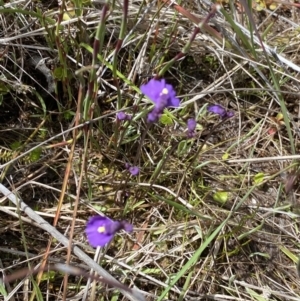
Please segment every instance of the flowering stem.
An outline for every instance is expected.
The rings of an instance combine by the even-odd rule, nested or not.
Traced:
[[[121,26],[118,41],[117,41],[114,53],[113,62],[113,70],[112,68],[114,83],[117,89],[117,93],[118,99],[117,104],[117,108],[119,111],[122,107],[122,106],[121,100],[122,102],[121,92],[119,88],[119,85],[117,73],[117,60],[119,52],[122,46],[125,35],[125,33],[127,26],[128,7],[129,5],[128,0],[124,0],[123,3],[123,14]]]
[[[97,29],[96,34],[94,41],[92,59],[92,67],[90,73],[87,93],[83,103],[84,103],[84,109],[83,116],[85,121],[89,119],[88,118],[90,114],[90,108],[92,107],[92,103],[95,101],[97,94],[98,87],[97,83],[96,64],[98,59],[97,58],[98,54],[101,53],[102,49],[105,31],[105,25],[106,15],[109,9],[109,7],[107,3],[105,3],[102,10],[100,23]]]
[[[133,165],[137,165],[137,162],[139,158],[140,152],[141,154],[141,149],[144,144],[143,142],[145,139],[145,137],[151,125],[151,123],[145,123],[147,124],[146,128],[143,133],[140,141],[138,145],[138,147],[135,157]]]
[[[212,9],[208,14],[203,20],[201,20],[196,17],[182,8],[181,6],[174,4],[173,3],[173,7],[179,12],[187,17],[196,24],[196,26],[190,38],[186,44],[183,48],[181,52],[180,52],[172,59],[168,62],[164,66],[159,73],[159,77],[163,76],[166,71],[169,70],[172,65],[177,61],[183,57],[189,52],[190,48],[198,33],[203,29],[204,29],[217,38],[219,42],[223,40],[223,39],[218,32],[208,25],[207,24],[211,18],[215,15],[216,11],[216,6],[214,5]],[[165,3],[169,1],[163,0]]]
[[[192,43],[194,40],[196,36],[200,31],[199,27],[195,27],[192,35],[187,43],[183,48],[181,52],[178,53],[175,57],[165,64],[165,65],[161,70],[158,75],[159,75],[159,77],[163,76],[166,71],[173,65],[173,63],[177,61],[183,57],[187,54],[190,48]]]
[[[214,15],[210,12],[209,14],[203,21],[191,13],[189,12],[179,5],[172,2],[168,0],[161,0],[167,4],[171,4],[172,7],[184,16],[186,17],[192,22],[196,25],[201,28],[201,30],[208,33],[214,37],[222,44],[223,38],[220,33],[206,23],[210,20],[209,19]],[[216,10],[216,8],[213,8],[213,10]]]

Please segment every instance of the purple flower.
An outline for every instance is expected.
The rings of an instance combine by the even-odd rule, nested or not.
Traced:
[[[126,120],[131,120],[132,116],[127,114],[122,111],[123,112],[120,112],[116,114],[117,120],[121,121]]]
[[[165,108],[170,106],[177,107],[179,106],[179,100],[176,96],[176,93],[172,86],[172,85],[166,83],[164,79],[159,80],[151,79],[148,83],[141,86],[141,91],[154,102],[155,105],[153,110],[149,113],[148,118],[148,122],[156,122],[162,113]]]
[[[226,109],[219,105],[212,105],[207,108],[207,111],[218,115],[223,119],[233,117],[234,115],[234,113],[230,111],[226,111]]]
[[[133,167],[129,167],[128,169],[132,176],[137,176],[138,175],[140,170],[139,169],[137,166],[131,166]]]
[[[188,118],[187,125],[188,131],[187,135],[190,139],[191,138],[195,136],[195,130],[197,125],[197,121],[196,123],[195,119],[191,119],[193,118],[189,119]]]
[[[132,225],[124,221],[114,221],[106,217],[97,215],[90,218],[87,223],[85,232],[86,232],[88,240],[90,245],[94,247],[99,247],[97,246],[103,247],[112,240],[115,234],[119,231],[123,229],[128,232],[130,232],[134,229]]]
[[[139,167],[135,166],[131,166],[129,163],[125,163],[125,168],[132,174],[130,175],[136,176],[138,175],[140,171]]]

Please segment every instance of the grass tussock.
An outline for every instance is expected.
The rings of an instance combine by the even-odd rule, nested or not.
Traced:
[[[214,3],[207,1],[87,1],[0,1],[0,60],[0,175],[1,179],[0,220],[1,229],[0,264],[3,280],[0,284],[0,300],[250,300],[300,300],[299,263],[299,110],[299,4],[295,2],[274,1],[248,2],[244,0]],[[104,215],[114,220],[126,220],[134,225],[133,233],[121,232],[105,247],[95,249],[90,246],[84,233],[87,219],[96,214]],[[164,79],[173,87],[181,104],[177,107],[166,107],[155,122],[148,122],[157,105],[154,100],[142,94],[141,87],[153,79]],[[214,114],[210,106],[220,105],[225,114]],[[198,122],[192,132],[186,125],[191,118]]]

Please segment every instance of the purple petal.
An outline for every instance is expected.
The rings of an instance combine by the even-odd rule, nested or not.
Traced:
[[[118,120],[122,121],[125,120],[131,120],[132,118],[132,116],[127,114],[122,111],[122,112],[117,113],[117,115],[116,115]]]
[[[96,247],[100,246],[101,247],[105,246],[106,244],[110,242],[116,233],[117,232],[122,229],[129,232],[132,231],[132,225],[128,223],[123,221],[119,222],[120,221],[114,221],[106,217],[102,216],[95,216],[91,217],[87,223],[85,232],[86,232],[88,240],[91,246]]]
[[[159,118],[162,112],[159,112],[155,109],[154,109],[148,114],[147,119],[147,121],[150,123],[156,123],[154,122],[158,121]]]
[[[187,124],[187,129],[188,129],[187,133],[187,137],[189,138],[193,138],[195,135],[195,130],[197,125],[197,121],[196,123],[195,119],[188,119]]]
[[[118,114],[116,115],[118,120],[125,120],[127,115],[123,112],[118,112],[120,113],[116,113]]]
[[[133,225],[127,222],[123,221],[119,222],[121,223],[123,229],[127,232],[132,232],[133,230]]]
[[[222,117],[226,116],[226,111],[222,106],[218,105],[211,105],[213,106],[209,106],[207,109],[207,111],[212,113],[220,115]]]
[[[169,97],[167,106],[178,107],[179,107],[180,101],[176,96],[176,93],[172,85],[166,84],[166,88],[169,92]]]
[[[128,169],[131,174],[131,175],[136,176],[138,175],[140,170],[139,169],[137,166],[133,166]]]
[[[230,111],[228,111],[226,115],[227,118],[230,118],[234,116],[234,112]]]
[[[104,246],[111,241],[114,236],[115,233],[107,233],[106,231],[107,225],[114,222],[112,221],[106,217],[99,216],[95,216],[90,218],[86,226],[86,232],[89,243],[91,246],[96,247],[100,246],[102,247]]]
[[[180,102],[178,98],[176,97],[176,93],[172,85],[166,83],[164,79],[159,80],[151,79],[148,83],[141,86],[141,91],[154,102],[158,110],[158,111],[162,112],[162,110],[166,107],[171,106],[178,107]]]
[[[219,105],[212,105],[207,108],[208,112],[215,113],[213,114],[217,114],[222,117],[221,118],[225,119],[226,118],[230,118],[234,116],[234,113],[230,111],[226,111],[226,109]]]
[[[196,123],[195,119],[190,118],[192,119],[188,119],[187,124],[188,131],[192,132],[195,131],[197,125],[197,121]]]
[[[165,86],[165,80],[159,80],[151,79],[148,83],[141,86],[140,88],[143,94],[144,94],[148,97],[156,104],[160,99],[160,95]]]

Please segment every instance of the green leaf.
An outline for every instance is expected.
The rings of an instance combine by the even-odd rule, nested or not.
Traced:
[[[143,200],[141,201],[140,201],[133,205],[133,207],[131,209],[132,211],[137,208],[140,208],[138,207],[142,205],[146,202]]]
[[[114,290],[113,293],[113,297],[112,295],[111,301],[116,301],[120,300],[120,292],[118,290]],[[97,299],[100,300],[104,300],[102,299]]]
[[[295,263],[298,263],[298,256],[297,256],[287,249],[287,248],[283,246],[279,246],[280,250]]]
[[[265,174],[263,173],[259,173],[255,175],[254,178],[254,183],[256,184],[260,184],[264,181],[265,177]]]
[[[159,269],[153,268],[149,268],[142,271],[144,274],[160,274],[161,272],[161,270]]]
[[[188,144],[186,140],[184,140],[180,142],[177,147],[177,155],[179,156],[183,155],[187,152],[188,146]]]
[[[49,131],[45,128],[41,128],[39,131],[38,135],[40,139],[41,139],[45,140],[48,132]]]
[[[227,160],[229,157],[229,153],[226,152],[222,157],[223,160]]]
[[[169,126],[173,125],[173,121],[171,117],[166,114],[162,114],[160,118],[160,123],[162,123],[164,125]]]
[[[53,76],[56,78],[54,79],[61,80],[64,78],[64,72],[63,67],[58,67],[56,68],[55,68],[53,72]]]
[[[260,256],[265,258],[270,259],[270,255],[266,253],[256,252],[252,253],[249,255],[250,258],[256,256]]]
[[[21,145],[21,142],[16,141],[14,142],[11,144],[10,143],[10,147],[12,150],[16,150],[20,148],[18,147],[21,147],[22,143]]]
[[[41,279],[41,281],[49,281],[47,280],[53,281],[55,278],[55,273],[56,275],[55,271],[49,271],[44,273],[43,272]]]
[[[68,110],[64,112],[64,119],[67,121],[69,121],[75,116],[75,112],[71,111],[72,110]]]
[[[37,98],[40,102],[44,115],[45,117],[47,109],[46,106],[45,102],[43,98],[39,93],[35,92],[35,94]]]
[[[3,82],[0,82],[0,94],[3,95],[7,94],[10,90],[7,84]]]
[[[300,276],[300,258],[298,258],[297,267],[297,271],[299,278]]]
[[[219,203],[224,204],[227,202],[228,198],[228,192],[224,191],[219,191],[217,192],[213,195],[213,199]]]
[[[4,284],[1,282],[0,285],[0,295],[5,296],[3,297],[7,297],[7,292],[6,292]]]
[[[30,153],[29,157],[31,162],[35,162],[39,160],[41,156],[42,148],[38,147],[40,148],[37,148],[30,152]]]
[[[109,209],[105,207],[100,205],[93,205],[93,207],[94,209],[99,211],[102,212],[107,212],[108,210]]]
[[[43,301],[43,296],[39,287],[33,278],[31,276],[31,280],[33,285],[33,290],[36,296],[36,300],[39,301]]]
[[[249,288],[246,287],[247,292],[251,295],[250,296],[254,298],[255,300],[260,301],[265,301],[269,300],[269,298],[267,299],[265,298],[261,295],[257,293]]]

